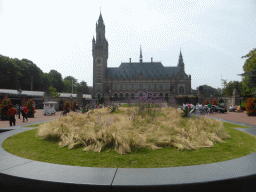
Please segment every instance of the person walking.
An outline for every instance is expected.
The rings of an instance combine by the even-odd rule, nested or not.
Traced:
[[[26,106],[25,103],[22,109],[23,122],[25,122],[25,118],[27,122],[28,120],[27,115],[28,111]]]
[[[10,126],[12,126],[12,123],[15,127],[15,115],[17,112],[17,110],[13,108],[13,107],[12,103],[10,106],[9,104],[10,108],[7,113],[7,115],[9,118]]]
[[[199,106],[197,102],[196,107],[196,114],[199,115]]]
[[[208,114],[210,114],[211,110],[211,103],[209,103],[208,106]]]

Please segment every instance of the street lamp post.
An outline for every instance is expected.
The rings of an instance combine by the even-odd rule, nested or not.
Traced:
[[[71,99],[71,104],[70,102],[71,112],[72,110],[72,96],[73,98],[72,93],[70,97]]]
[[[20,108],[21,96],[22,90],[20,88],[17,90],[19,94],[19,120],[20,118]]]

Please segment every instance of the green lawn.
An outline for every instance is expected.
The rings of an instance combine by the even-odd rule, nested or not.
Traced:
[[[92,167],[124,168],[151,168],[170,167],[189,166],[193,165],[206,164],[228,160],[248,155],[256,151],[256,137],[238,130],[232,129],[236,127],[249,128],[244,126],[240,126],[233,124],[224,122],[225,129],[230,135],[232,139],[222,139],[227,143],[215,143],[213,148],[201,148],[197,150],[190,150],[184,149],[184,151],[180,151],[174,148],[163,147],[163,149],[153,150],[145,148],[134,150],[130,153],[123,155],[118,154],[117,152],[106,149],[99,153],[96,153],[91,151],[85,152],[80,148],[70,150],[68,147],[59,147],[56,141],[52,140],[45,140],[35,137],[38,128],[20,133],[7,138],[2,145],[5,150],[12,154],[25,158],[43,162],[58,164],[79,166]]]
[[[27,126],[22,126],[25,127],[40,127],[38,126],[44,123],[39,123],[41,124],[35,124]]]

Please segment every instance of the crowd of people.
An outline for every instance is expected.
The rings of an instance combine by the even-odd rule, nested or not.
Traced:
[[[204,108],[203,104],[201,104],[197,103],[195,107],[193,104],[189,104],[187,103],[188,104],[183,103],[183,108],[187,107],[190,108],[195,108],[196,114],[201,114],[201,111],[205,110],[204,109]],[[208,112],[209,115],[212,111],[212,108],[211,110],[212,106],[210,102],[207,106],[208,106],[207,112]]]

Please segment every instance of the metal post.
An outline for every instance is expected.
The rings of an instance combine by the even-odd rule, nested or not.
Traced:
[[[21,99],[21,95],[19,93],[19,120],[20,118],[20,105]]]
[[[20,108],[21,98],[21,94],[22,90],[20,88],[17,90],[19,94],[19,120],[20,118]]]
[[[33,74],[31,77],[31,91],[33,91]]]

